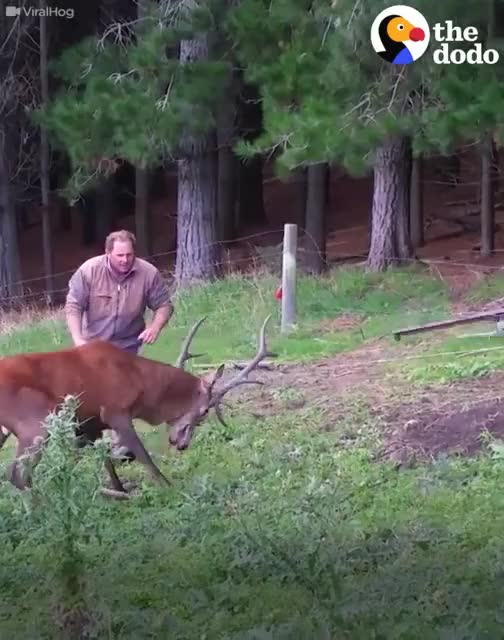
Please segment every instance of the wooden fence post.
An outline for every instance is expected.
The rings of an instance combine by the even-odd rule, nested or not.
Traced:
[[[284,229],[283,252],[282,279],[282,305],[281,332],[285,333],[289,331],[295,323],[296,311],[296,264],[297,242],[297,224],[285,224]]]

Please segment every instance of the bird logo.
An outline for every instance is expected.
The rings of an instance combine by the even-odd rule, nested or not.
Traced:
[[[429,26],[423,15],[414,8],[404,5],[397,5],[388,8],[379,13],[373,22],[371,29],[371,42],[374,49],[384,60],[392,64],[409,64],[415,61],[423,55],[427,49],[430,37]]]

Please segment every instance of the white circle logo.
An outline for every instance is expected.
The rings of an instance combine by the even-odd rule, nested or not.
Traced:
[[[380,57],[392,64],[409,64],[420,58],[427,50],[430,38],[429,26],[425,18],[417,9],[404,5],[395,5],[380,12],[373,22],[371,29],[371,44]]]

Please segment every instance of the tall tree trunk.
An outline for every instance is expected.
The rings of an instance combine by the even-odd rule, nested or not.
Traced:
[[[216,207],[217,155],[211,135],[205,138],[193,143],[193,154],[178,161],[178,195],[176,280],[178,287],[184,287],[195,281],[210,280],[219,274],[220,248],[217,242],[216,225]]]
[[[54,298],[53,271],[53,260],[52,241],[51,218],[49,206],[50,196],[50,173],[49,146],[47,132],[43,126],[41,129],[41,185],[43,252],[46,294],[48,303],[52,303]],[[46,0],[40,0],[40,68],[41,94],[42,106],[48,103],[48,62],[47,19],[44,13],[46,10]]]
[[[254,157],[239,162],[239,222],[244,223],[261,225],[267,222],[264,205],[263,184],[263,157],[258,155]],[[238,126],[241,137],[247,141],[252,141],[259,136],[262,131],[262,110],[259,92],[255,86],[241,81],[241,89],[239,99],[239,112]]]
[[[138,252],[141,256],[145,257],[152,254],[152,244],[149,205],[149,176],[147,168],[142,166],[137,166],[135,173],[135,226]],[[144,0],[138,0],[137,5],[137,17],[140,22],[145,17],[146,9]]]
[[[325,185],[325,205],[327,208],[330,206],[331,200],[331,164],[327,162],[326,168],[327,166],[327,179]]]
[[[410,226],[411,242],[414,249],[424,246],[424,220],[423,197],[423,158],[420,156],[412,160],[411,183]]]
[[[481,148],[481,195],[480,199],[481,205],[481,255],[486,257],[491,255],[494,251],[495,247],[495,191],[496,179],[494,146],[493,137],[491,132],[487,132],[482,141]],[[494,0],[488,0],[487,45],[494,36],[495,24],[495,4]]]
[[[71,232],[72,228],[72,209],[69,203],[61,196],[58,193],[59,188],[63,187],[69,176],[69,162],[68,157],[64,152],[56,150],[53,155],[53,161],[50,170],[50,178],[51,206],[54,218],[57,224],[57,230],[64,233]]]
[[[239,206],[238,219],[240,224],[252,224],[259,225],[267,223],[264,204],[263,181],[263,158],[260,156],[256,156],[245,160],[240,160],[239,167]]]
[[[19,255],[18,232],[9,176],[6,141],[4,136],[0,130],[0,305],[5,298],[11,298],[22,294],[20,259]]]
[[[178,163],[177,253],[175,275],[177,287],[181,288],[198,281],[214,279],[219,273],[220,246],[217,242],[217,192],[218,158],[216,146],[216,132],[214,131],[204,136],[198,138],[186,136],[181,145],[183,156]],[[197,61],[207,60],[209,56],[208,40],[206,36],[197,39],[182,41],[180,47],[180,60],[182,64]]]
[[[327,184],[329,176],[328,165],[324,163],[309,165],[307,172],[307,191],[306,208],[305,239],[304,243],[306,251],[305,266],[308,272],[315,274],[321,274],[325,268],[326,256],[326,212]]]
[[[486,134],[481,145],[481,195],[480,199],[481,205],[481,255],[486,257],[491,255],[494,251],[495,247],[495,183],[494,150],[492,134]]]
[[[152,255],[152,238],[149,201],[149,173],[147,168],[143,166],[137,166],[135,174],[135,224],[138,253],[142,256],[146,257]],[[147,14],[145,0],[137,0],[137,17],[140,24]]]
[[[409,235],[411,158],[411,148],[409,139],[402,137],[390,137],[376,150],[374,168],[374,187],[372,211],[372,228],[370,248],[367,263],[368,268],[373,271],[379,271],[384,270],[391,265],[397,266],[412,256],[412,251]]]
[[[238,160],[232,149],[235,131],[235,121],[236,113],[234,77],[230,74],[229,83],[219,110],[217,123],[218,149],[218,235],[220,240],[226,242],[234,239],[236,228],[236,207],[237,189],[236,180],[237,176]]]
[[[114,175],[107,180],[97,186],[95,197],[96,223],[96,233],[100,242],[103,244],[107,235],[112,231],[114,224],[114,185],[115,187]]]
[[[294,170],[294,177],[293,182],[295,194],[294,199],[295,205],[294,209],[296,218],[291,221],[296,223],[301,231],[305,229],[306,221],[308,213],[307,211],[308,203],[308,168],[304,167],[300,167]]]
[[[61,232],[66,233],[72,231],[72,210],[68,202],[66,202],[62,197],[58,197],[54,199],[57,203],[58,219],[58,230]]]
[[[153,254],[152,245],[151,220],[149,204],[149,173],[147,168],[141,167],[136,167],[135,174],[135,224],[137,243],[137,248],[139,255],[146,257]]]
[[[81,220],[82,244],[86,247],[92,246],[97,240],[97,235],[98,231],[97,226],[97,209],[96,202],[97,196],[96,192],[87,192],[80,197],[77,203],[76,208]]]
[[[39,149],[38,141],[32,142],[37,132],[35,125],[29,121],[28,108],[36,105],[34,100],[40,81],[40,54],[33,49],[33,27],[40,23],[36,15],[32,18],[25,17],[12,19],[6,15],[5,8],[8,3],[2,3],[0,10],[0,81],[2,88],[0,95],[0,301],[9,304],[7,298],[17,297],[23,294],[21,266],[18,237],[24,221],[22,214],[33,195],[30,191],[27,198],[19,197],[36,176],[40,176]]]

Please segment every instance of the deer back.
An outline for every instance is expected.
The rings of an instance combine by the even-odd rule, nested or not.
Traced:
[[[54,406],[61,402],[66,395],[77,395],[80,401],[79,414],[83,416],[98,415],[101,407],[105,406],[110,409],[124,411],[132,407],[143,392],[144,382],[141,373],[135,365],[135,357],[106,342],[96,341],[80,347],[53,352],[15,355],[0,360],[0,387],[15,392],[24,388],[36,390],[43,393]]]

